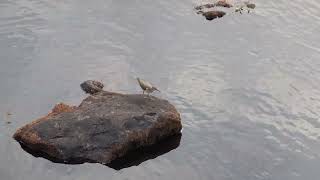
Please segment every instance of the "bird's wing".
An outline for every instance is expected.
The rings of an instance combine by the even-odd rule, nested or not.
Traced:
[[[147,86],[145,87],[151,89],[153,87],[151,83],[147,82],[148,81],[141,80],[141,82],[142,82],[144,86]]]

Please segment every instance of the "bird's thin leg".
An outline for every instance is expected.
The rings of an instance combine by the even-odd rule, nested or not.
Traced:
[[[143,89],[143,95],[145,91]]]

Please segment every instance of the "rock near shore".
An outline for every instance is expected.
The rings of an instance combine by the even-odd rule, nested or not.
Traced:
[[[48,115],[22,127],[13,135],[14,139],[18,141],[25,150],[31,151],[55,162],[67,163],[74,164],[88,162],[107,164],[118,158],[122,157],[132,150],[143,147],[147,147],[156,143],[166,138],[180,133],[182,127],[179,113],[168,101],[151,96],[136,94],[121,94],[104,91],[100,91],[91,96],[87,97],[78,107],[69,106],[64,104],[58,104]]]

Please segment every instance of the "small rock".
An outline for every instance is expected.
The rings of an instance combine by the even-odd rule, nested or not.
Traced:
[[[254,9],[255,9],[256,5],[252,3],[248,3],[246,4],[247,8]]]
[[[215,4],[203,4],[205,5],[200,5],[195,7],[195,10],[201,10],[207,8],[211,8],[215,6]]]
[[[239,12],[241,15],[244,9],[241,5],[240,7],[236,8],[235,11],[235,12]]]
[[[225,1],[227,0],[220,0],[216,2],[215,5],[216,6],[218,6],[228,8],[234,7],[229,3]]]
[[[206,8],[211,8],[215,6],[215,4],[204,4],[203,7]]]
[[[226,13],[222,11],[210,11],[202,13],[203,17],[204,15],[207,20],[212,20],[216,18],[220,18],[224,16]]]
[[[80,86],[84,92],[90,94],[94,94],[103,90],[104,85],[101,82],[92,80],[88,80],[84,82],[80,85]]]

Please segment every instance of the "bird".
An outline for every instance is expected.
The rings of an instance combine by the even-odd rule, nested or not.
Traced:
[[[137,80],[139,84],[143,91],[143,95],[145,91],[148,95],[153,92],[156,91],[160,92],[160,90],[159,90],[150,83],[146,81],[141,79],[138,77],[137,76]]]

